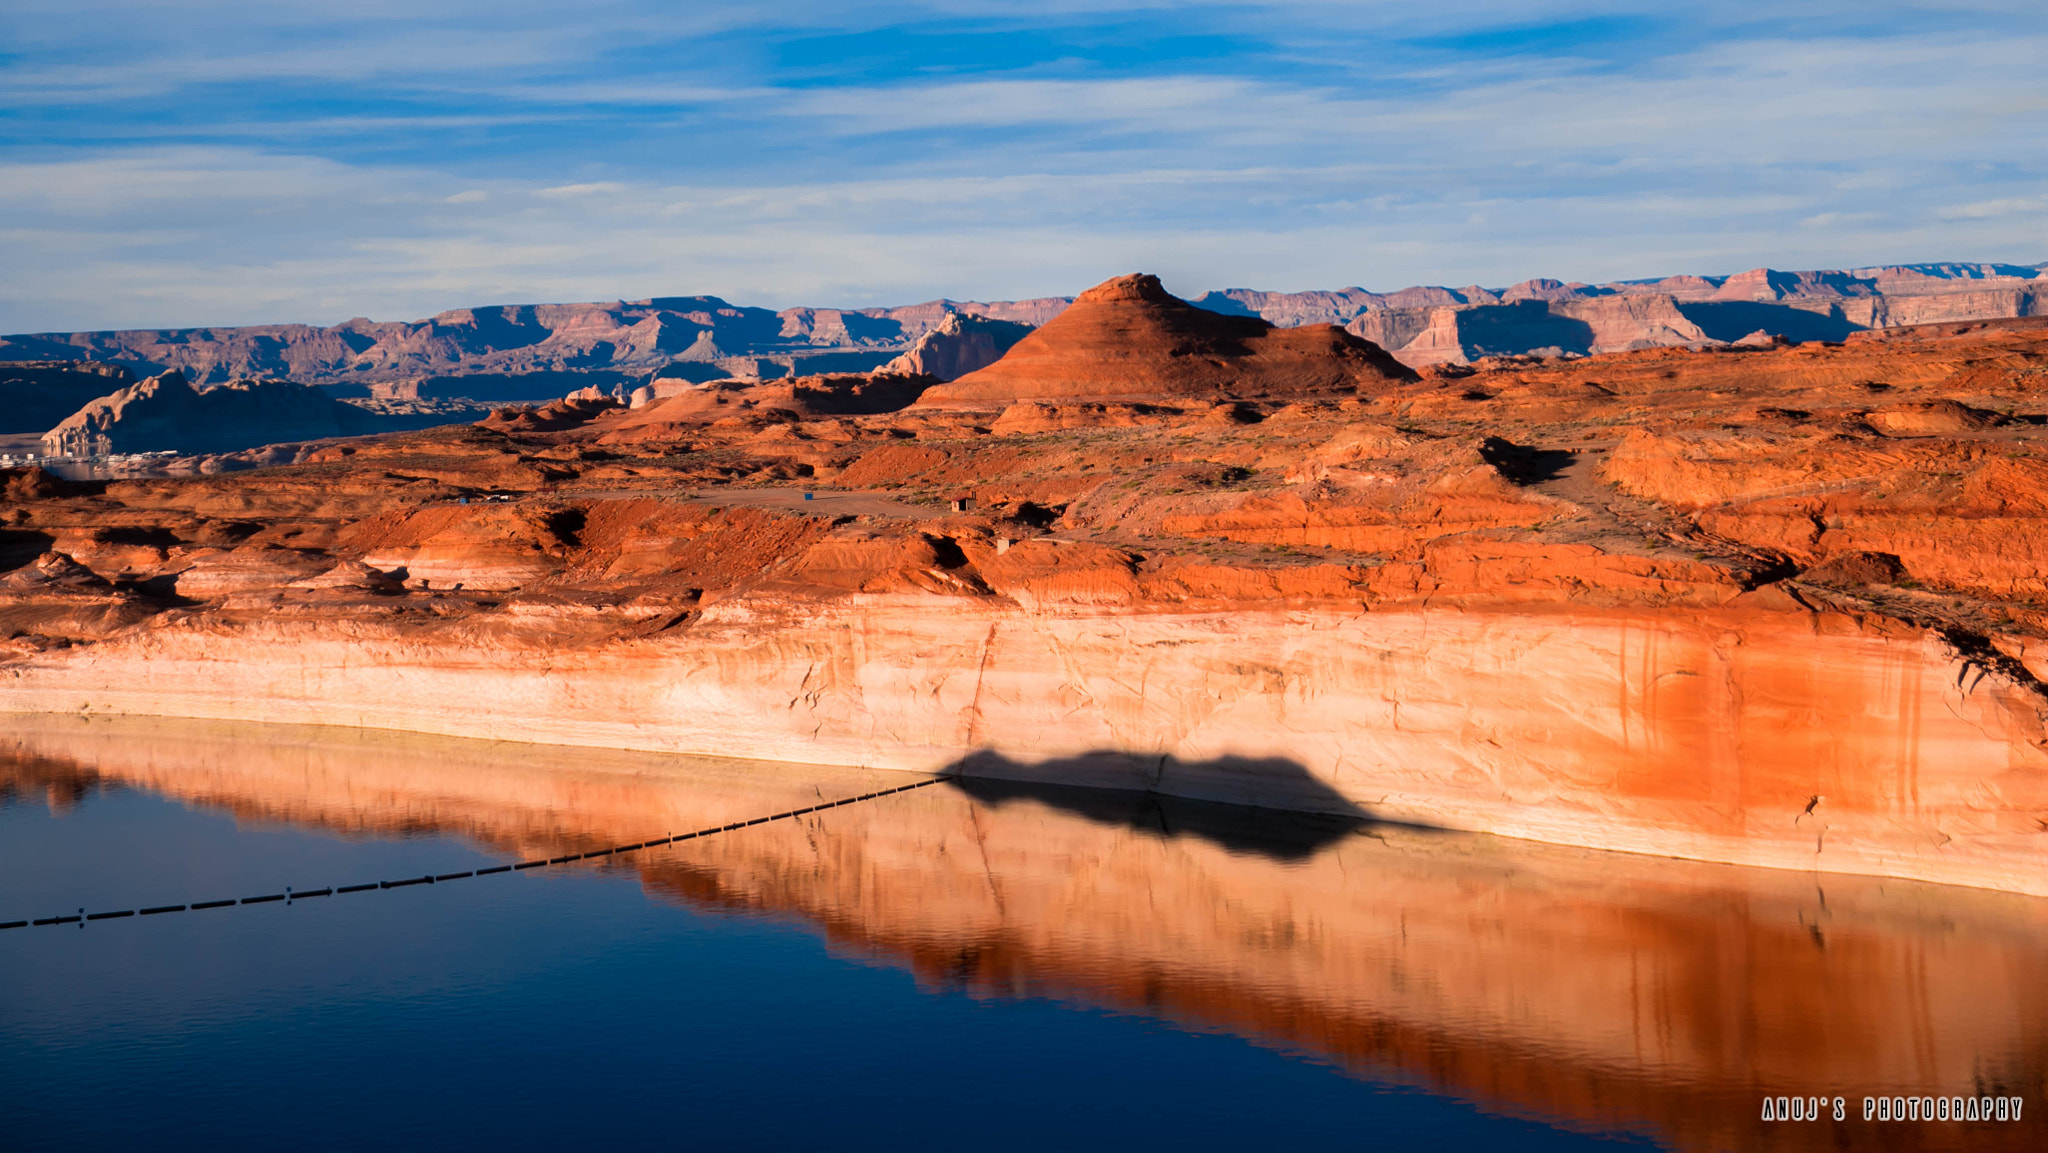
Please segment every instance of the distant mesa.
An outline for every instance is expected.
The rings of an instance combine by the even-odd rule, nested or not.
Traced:
[[[1359,388],[1415,379],[1415,374],[1375,344],[1329,324],[1280,329],[1262,318],[1221,314],[1196,307],[1167,292],[1155,275],[1138,274],[1114,278],[1081,294],[1070,307],[1021,340],[994,364],[926,391],[921,405],[972,406],[1039,400],[1291,396],[1355,393]]]

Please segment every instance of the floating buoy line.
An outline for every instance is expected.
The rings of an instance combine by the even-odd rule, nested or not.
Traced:
[[[293,901],[337,895],[388,890],[424,884],[433,884],[554,866],[651,849],[864,802],[932,785],[947,777],[933,777],[909,784],[696,831],[590,851],[457,872],[298,891],[287,888],[284,892],[239,898],[86,913],[83,908],[70,915],[0,922],[0,930],[69,924]]]

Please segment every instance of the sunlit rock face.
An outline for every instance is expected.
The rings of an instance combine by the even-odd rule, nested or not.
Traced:
[[[2019,1094],[2038,1102],[2048,1073],[2048,904],[2007,894],[1664,860],[1106,792],[998,782],[970,775],[954,783],[580,866],[636,877],[651,894],[696,905],[792,914],[814,924],[837,948],[984,996],[1045,996],[1227,1032],[1560,1124],[1645,1131],[1678,1148],[1770,1147],[1799,1138],[1758,1121],[1757,1100],[1782,1090],[1860,1096],[1881,1093]],[[885,771],[456,742],[365,732],[54,717],[22,721],[0,739],[0,789],[57,803],[104,784],[142,788],[260,822],[280,821],[346,835],[451,832],[521,859],[578,852],[765,815],[916,779]],[[2038,1130],[1929,1126],[1913,1133],[1913,1148],[2026,1148]],[[461,884],[534,883],[518,873]]]
[[[2048,782],[2032,702],[2005,686],[1957,684],[1953,655],[1936,640],[1827,633],[1797,615],[1699,610],[1679,619],[1636,615],[1022,612],[955,606],[936,619],[921,597],[877,597],[829,610],[741,598],[706,609],[689,646],[623,641],[591,650],[509,655],[500,643],[437,644],[425,661],[401,638],[359,628],[310,634],[263,624],[214,637],[177,630],[70,658],[43,674],[0,679],[0,703],[12,709],[105,711],[349,724],[466,736],[935,770],[963,760],[977,773],[1013,779],[1155,790],[1184,797],[1372,817],[1593,847],[1792,868],[1883,874],[2048,894],[2035,813],[2048,812]]]

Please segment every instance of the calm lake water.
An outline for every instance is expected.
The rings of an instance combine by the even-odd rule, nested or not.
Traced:
[[[2039,1110],[2048,1054],[2048,902],[1972,890],[1714,866],[1075,790],[969,781],[943,784],[654,849],[532,870],[328,897],[0,931],[0,1148],[579,1148],[659,1142],[763,1148],[2016,1148],[2048,1148]],[[0,922],[447,874],[662,837],[918,781],[906,774],[410,738],[402,735],[139,720],[2,717],[0,734]],[[1861,1097],[1890,1094],[2024,1096],[2021,1123],[1863,1123]],[[1844,1095],[1849,1121],[1761,1122],[1763,1096]]]

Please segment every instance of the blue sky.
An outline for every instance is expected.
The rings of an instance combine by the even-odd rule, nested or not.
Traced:
[[[748,304],[845,306],[1065,294],[1126,270],[1157,271],[1175,291],[1486,284],[1940,260],[2048,260],[2048,4],[1632,4],[1572,2],[974,3],[535,3],[8,0],[0,46],[0,331],[411,318],[470,304],[714,293]]]

